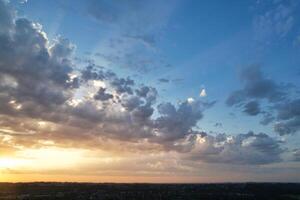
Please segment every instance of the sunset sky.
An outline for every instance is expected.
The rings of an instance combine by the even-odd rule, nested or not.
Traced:
[[[211,0],[207,1],[187,0],[0,0],[0,182],[37,181],[128,182],[232,182],[255,181],[300,182],[300,0],[251,0],[231,1]]]

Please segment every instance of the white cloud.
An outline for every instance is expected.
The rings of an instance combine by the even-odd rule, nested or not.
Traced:
[[[202,97],[208,96],[207,95],[206,90],[203,88],[201,91],[199,96]]]
[[[195,101],[194,98],[191,97],[186,100],[190,103],[191,103]]]

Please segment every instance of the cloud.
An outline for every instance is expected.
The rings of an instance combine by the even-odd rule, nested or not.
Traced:
[[[295,12],[298,7],[298,3],[294,1],[283,1],[279,3],[272,2],[270,5],[266,5],[264,11],[256,16],[253,21],[253,27],[256,40],[262,44],[267,45],[276,40],[280,40],[288,35],[294,27],[296,23],[296,19]]]
[[[97,100],[106,101],[113,98],[113,95],[109,93],[106,93],[106,89],[102,87],[100,87],[100,90],[99,88],[98,93],[93,97]]]
[[[123,151],[142,152],[172,152],[181,156],[185,159],[197,161],[239,164],[265,164],[280,161],[279,155],[282,151],[279,142],[265,134],[257,134],[251,133],[234,136],[220,134],[213,136],[201,131],[200,125],[205,111],[215,105],[215,101],[187,100],[175,105],[169,102],[158,102],[158,93],[156,88],[145,85],[137,85],[131,77],[122,78],[112,71],[89,62],[86,66],[79,66],[71,59],[76,48],[69,40],[60,37],[53,41],[49,41],[41,25],[24,18],[17,18],[7,4],[0,0],[1,19],[0,24],[1,28],[0,37],[0,117],[1,134],[0,148],[13,151],[26,148],[37,148],[49,144],[61,147],[77,147],[91,149],[102,149],[111,150],[115,148]],[[265,98],[271,101],[282,94],[277,88],[276,84],[272,82],[267,87],[263,87],[267,94],[263,94],[261,91],[253,92],[252,79],[255,84],[267,81],[258,74],[246,78],[245,91],[245,97],[260,98]],[[118,14],[112,17],[104,16],[113,22],[118,19]]]
[[[294,160],[296,161],[300,161],[300,149],[295,149],[293,152]]]
[[[211,106],[215,103],[207,104],[202,102],[198,100],[193,101],[186,101],[180,104],[176,110],[175,106],[170,103],[162,103],[158,105],[158,112],[162,115],[156,119],[155,122],[156,134],[159,136],[155,139],[160,139],[164,141],[175,140],[183,137],[194,132],[192,128],[196,126],[198,121],[203,117],[203,111]]]
[[[289,119],[300,116],[300,99],[296,99],[291,101],[290,101],[283,104],[284,105],[279,106],[278,115],[278,119],[286,120]]]
[[[251,164],[255,165],[260,164],[266,164],[276,162],[280,162],[281,158],[280,157],[281,153],[285,151],[280,147],[280,142],[270,137],[266,134],[262,133],[257,134],[250,132],[246,134],[241,134],[234,136],[223,134],[219,134],[215,136],[208,135],[204,137],[196,137],[194,143],[194,147],[190,154],[187,155],[189,159],[196,160],[200,160],[211,163],[220,163],[243,164]]]
[[[58,38],[54,41],[49,41],[41,25],[24,18],[13,18],[8,16],[10,23],[9,29],[1,34],[1,47],[0,54],[1,60],[0,67],[1,85],[0,89],[1,113],[0,117],[12,131],[24,131],[25,135],[34,130],[35,135],[27,144],[33,144],[42,139],[48,139],[57,143],[74,144],[79,143],[78,138],[83,138],[80,142],[89,144],[91,139],[97,137],[136,142],[145,138],[164,146],[164,140],[173,141],[190,133],[202,117],[204,110],[213,104],[197,101],[193,102],[185,102],[179,105],[178,109],[174,107],[176,111],[176,117],[164,112],[161,116],[153,116],[155,109],[154,105],[158,94],[155,88],[148,86],[136,86],[134,80],[129,77],[121,78],[111,71],[89,63],[87,67],[78,69],[71,58],[76,48],[68,39]],[[24,125],[16,124],[12,127],[13,118],[37,125],[40,120],[50,126],[50,134],[41,134],[45,131],[41,126],[25,129]],[[10,11],[6,4],[2,4],[3,9]],[[14,140],[20,139],[22,136],[14,136]],[[25,145],[26,138],[22,138]],[[176,127],[172,127],[175,123]],[[161,105],[158,110],[161,110]]]
[[[242,69],[242,70],[240,74],[240,78],[242,81],[243,85],[243,89],[232,92],[225,102],[230,106],[237,105],[240,103],[242,103],[246,100],[251,99],[255,99],[259,100],[264,99],[270,102],[277,102],[282,100],[286,97],[286,93],[283,86],[279,85],[272,80],[270,79],[265,78],[263,73],[261,71],[261,67],[256,65],[252,65]]]
[[[243,69],[240,74],[240,78],[243,84],[243,88],[239,90],[233,91],[227,99],[226,102],[227,106],[243,107],[243,112],[251,116],[255,116],[260,114],[264,116],[263,117],[260,122],[263,125],[267,125],[275,120],[277,122],[274,125],[274,131],[280,135],[284,135],[294,133],[300,131],[300,99],[294,99],[287,98],[294,95],[289,95],[294,87],[292,84],[278,84],[274,81],[270,79],[265,78],[259,66],[254,65]],[[265,101],[268,106],[264,106],[269,110],[264,110],[260,107],[261,101]]]
[[[295,117],[295,118],[288,120],[284,121],[280,121],[276,123],[275,123],[274,127],[274,131],[280,134],[280,135],[284,135],[298,132],[300,129],[300,117]]]
[[[50,107],[64,104],[70,97],[72,92],[72,88],[77,87],[78,79],[72,79],[69,75],[72,71],[72,62],[70,58],[75,47],[66,39],[60,38],[50,44],[40,24],[32,22],[24,18],[15,19],[7,16],[7,21],[0,26],[10,24],[9,29],[1,33],[0,46],[1,44],[0,57],[1,60],[0,67],[1,86],[5,85],[5,87],[0,87],[2,96],[8,101],[15,101],[22,106],[22,112],[33,112],[34,109],[30,107],[34,104],[38,107],[45,109]],[[6,13],[14,12],[7,8]],[[1,0],[1,7],[6,6]],[[9,102],[1,102],[5,105]]]
[[[117,76],[116,75],[114,72],[113,72],[109,70],[104,70],[104,68],[96,65],[94,64],[89,64],[88,66],[81,71],[81,77],[84,81],[95,80],[104,80],[111,79]]]
[[[146,86],[143,86],[137,89],[136,90],[136,94],[141,97],[144,97],[147,101],[148,102],[151,104],[154,102],[157,96],[157,90],[155,88]]]
[[[124,78],[114,78],[114,79],[111,83],[112,86],[115,87],[115,88],[117,92],[123,94],[121,93],[125,93],[132,94],[133,92],[131,86],[135,85],[134,84],[134,80],[133,80],[128,77],[126,79]]]
[[[156,1],[150,3],[146,1],[142,1],[130,0],[122,2],[116,1],[115,0],[111,1],[99,0],[100,1],[93,0],[87,1],[86,11],[88,15],[92,17],[98,21],[102,23],[119,27],[125,32],[126,36],[138,38],[151,43],[154,41],[151,35],[149,38],[146,33],[159,30],[166,22],[173,9],[177,2],[173,2],[173,5],[170,5],[171,2],[167,1],[166,2]]]
[[[261,112],[260,110],[259,103],[256,101],[253,101],[249,102],[244,105],[244,109],[243,112],[248,113],[246,114],[254,116],[260,113]]]
[[[221,122],[217,122],[213,125],[216,127],[223,127],[223,124]]]
[[[170,80],[165,78],[161,78],[157,80],[161,83],[169,83],[170,81]]]
[[[108,30],[113,37],[104,38],[103,47],[107,48],[100,48],[96,54],[97,57],[103,59],[111,65],[129,69],[143,73],[155,70],[161,70],[163,66],[168,65],[168,63],[157,46],[157,41],[161,39],[166,28],[170,17],[176,8],[177,1],[161,1],[155,0],[151,2],[145,1],[127,0],[123,2],[113,0],[109,1],[102,0],[98,1],[94,0],[85,1],[84,8],[84,14],[85,13],[97,22],[104,26]],[[103,51],[100,49],[106,49]]]
[[[286,102],[284,102],[277,106],[277,122],[274,126],[274,130],[281,135],[284,135],[298,132],[300,129],[300,99],[296,99]]]
[[[242,89],[234,91],[230,94],[225,103],[229,106],[238,106],[244,105],[246,100],[252,100],[252,103],[249,104],[248,107],[250,106],[258,108],[258,102],[256,101],[262,100],[266,100],[271,103],[282,101],[286,98],[286,93],[283,86],[279,85],[272,80],[265,78],[261,71],[261,67],[256,65],[252,65],[242,69],[240,74],[240,78],[243,85]]]
[[[3,34],[8,33],[11,29],[13,26],[13,18],[14,18],[16,13],[13,11],[9,9],[7,9],[8,5],[4,4],[6,3],[2,1],[0,3],[0,20],[1,28],[0,33]]]
[[[271,103],[279,102],[285,99],[287,95],[283,86],[279,85],[272,80],[265,78],[263,73],[261,71],[261,67],[257,65],[251,65],[242,69],[239,75],[242,83],[243,84],[243,88],[232,92],[226,100],[226,104],[229,106],[238,106],[236,107],[244,106],[244,112],[250,115],[256,115],[260,113],[259,102],[257,101],[265,100]]]
[[[201,89],[201,91],[199,95],[200,97],[204,97],[207,96],[206,91],[205,89]]]
[[[271,114],[267,112],[266,111],[263,115],[263,117],[261,121],[260,120],[260,124],[264,125],[268,125],[270,123],[275,120],[275,117]]]

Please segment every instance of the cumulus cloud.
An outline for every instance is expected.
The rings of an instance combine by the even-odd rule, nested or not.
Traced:
[[[109,93],[106,93],[106,89],[102,87],[101,86],[97,93],[94,97],[96,100],[106,101],[113,98],[113,95]]]
[[[125,93],[132,94],[133,92],[131,86],[135,85],[134,84],[134,81],[128,77],[126,79],[124,78],[115,78],[111,83],[113,87],[115,87],[117,92],[120,93]]]
[[[10,27],[6,31],[1,33],[0,46],[1,44],[0,57],[1,61],[0,66],[1,88],[1,98],[6,101],[0,104],[5,105],[11,101],[15,101],[22,106],[22,112],[29,112],[33,113],[35,109],[31,107],[36,103],[35,108],[39,107],[46,109],[52,106],[62,105],[70,98],[72,88],[77,87],[78,79],[72,79],[69,75],[72,71],[72,64],[70,57],[75,47],[66,39],[58,38],[54,43],[50,44],[40,24],[32,22],[24,18],[11,18],[10,9],[6,8],[7,16],[2,17],[8,19],[0,26]],[[1,1],[1,7],[6,7],[7,5]]]
[[[281,142],[274,139],[263,133],[256,134],[252,132],[245,134],[241,134],[234,136],[223,134],[219,134],[215,136],[209,135],[200,138],[196,137],[194,144],[193,142],[194,147],[191,153],[188,155],[189,159],[207,161],[205,162],[221,163],[244,164],[266,164],[274,162],[278,162],[281,160],[280,155],[284,150],[280,146]]]
[[[158,105],[158,112],[162,115],[155,120],[156,135],[158,135],[156,139],[167,141],[174,140],[182,138],[187,135],[193,133],[193,129],[197,124],[197,123],[203,116],[203,111],[214,104],[208,105],[198,100],[190,101],[187,100],[179,105],[178,109],[170,103],[162,103]]]
[[[81,134],[88,139],[92,137],[110,137],[122,140],[133,140],[137,141],[144,138],[148,138],[157,143],[163,143],[161,138],[172,140],[182,137],[189,133],[196,124],[202,117],[202,113],[207,104],[200,102],[182,103],[176,111],[176,118],[164,112],[163,116],[153,117],[154,107],[158,94],[155,88],[144,85],[140,87],[136,86],[134,80],[129,77],[121,78],[109,70],[90,64],[82,70],[78,70],[72,62],[71,57],[76,47],[65,38],[58,38],[54,41],[49,41],[46,34],[42,29],[42,26],[27,19],[14,17],[7,5],[1,1],[1,9],[5,10],[7,20],[2,23],[9,28],[1,34],[1,49],[0,54],[1,60],[0,67],[1,85],[0,89],[1,113],[3,115],[36,121],[44,121],[50,124],[58,132],[51,132],[51,139],[55,141],[59,138],[69,138],[71,142],[73,137],[77,138],[84,129],[87,134]],[[179,124],[173,133],[171,125],[179,121],[183,127]],[[38,134],[44,130],[35,129],[36,138],[45,137]],[[72,135],[68,130],[68,126],[73,126]],[[65,129],[65,133],[61,133],[60,129]],[[19,126],[20,130],[26,131]],[[156,135],[157,130],[160,134]]]
[[[234,136],[220,134],[215,137],[202,131],[199,127],[205,111],[214,105],[216,101],[186,100],[176,105],[169,102],[158,102],[158,93],[155,87],[144,85],[137,85],[131,77],[122,78],[112,71],[91,63],[86,66],[76,66],[72,59],[76,47],[68,40],[60,37],[53,41],[49,41],[41,25],[24,18],[17,18],[6,2],[0,1],[0,24],[1,28],[0,37],[0,116],[1,133],[0,149],[10,149],[27,147],[36,148],[42,145],[40,141],[46,141],[62,147],[105,148],[112,148],[108,141],[124,144],[131,143],[126,148],[130,146],[136,151],[142,151],[146,149],[153,151],[171,151],[181,154],[185,159],[242,164],[265,164],[280,161],[279,155],[282,151],[279,142],[265,134],[257,134],[251,133]],[[265,98],[271,101],[276,100],[283,95],[276,84],[269,80],[263,78],[258,72],[253,72],[246,80],[244,97]],[[100,16],[113,21],[118,20],[118,16]],[[298,113],[282,114],[288,120]],[[252,111],[253,105],[248,108],[250,113],[257,113]]]

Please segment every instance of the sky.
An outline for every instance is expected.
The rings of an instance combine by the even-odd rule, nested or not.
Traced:
[[[296,0],[248,0],[240,1],[152,0],[77,0],[0,0],[0,182],[55,181],[101,182],[147,182],[168,183],[239,182],[251,181],[260,182],[300,182],[300,2]]]

